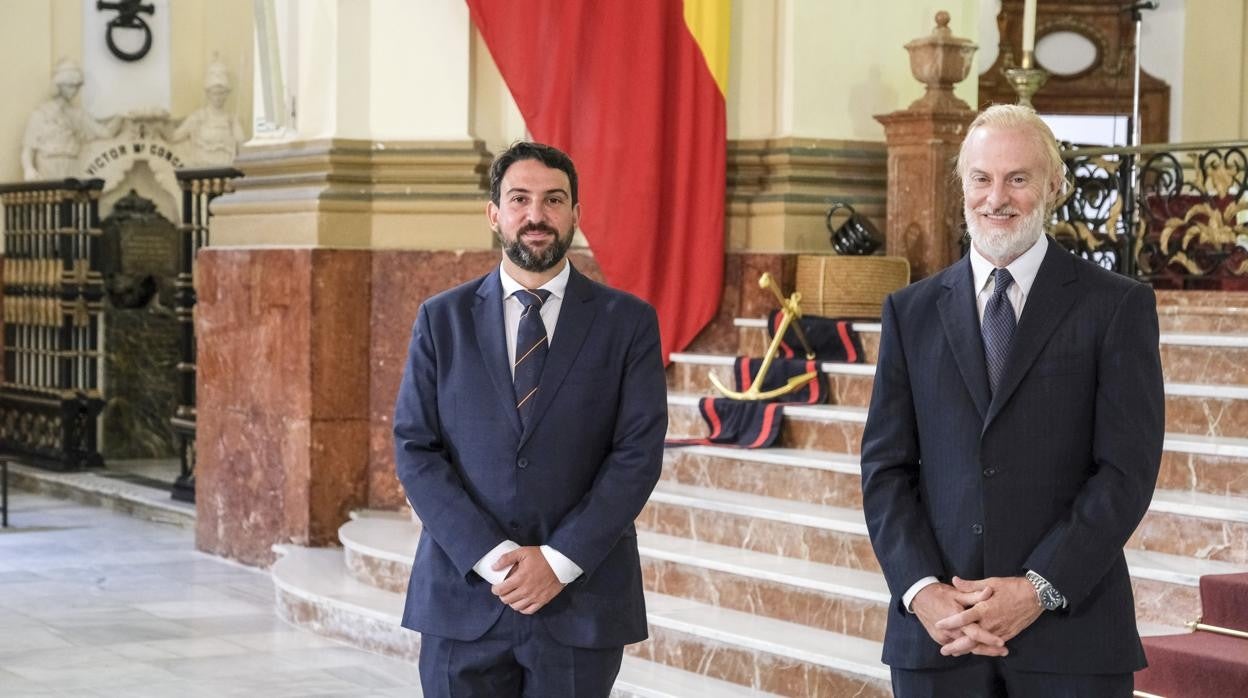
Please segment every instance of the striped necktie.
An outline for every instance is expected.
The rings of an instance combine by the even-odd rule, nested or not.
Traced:
[[[991,272],[995,283],[993,293],[986,304],[981,325],[981,329],[988,374],[991,390],[995,393],[1006,364],[1006,360],[1016,324],[1015,312],[1006,292],[1013,280],[1008,270],[1001,268]]]
[[[521,289],[513,294],[524,307],[518,326],[513,380],[518,410],[522,425],[527,428],[529,416],[535,403],[541,375],[548,351],[548,340],[545,326],[540,313],[543,304],[550,297],[550,291],[542,289],[533,290]]]

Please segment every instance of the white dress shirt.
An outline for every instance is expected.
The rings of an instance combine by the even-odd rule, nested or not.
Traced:
[[[1033,246],[1005,267],[1009,272],[1014,281],[1006,290],[1006,295],[1013,308],[1016,321],[1021,318],[1023,308],[1047,251],[1047,235],[1042,234]],[[994,282],[991,275],[996,267],[972,246],[968,254],[972,271],[974,287],[977,291],[976,300],[978,317],[982,321],[985,308],[994,290]],[[906,591],[902,598],[904,606],[911,613],[911,604],[914,598],[924,587],[939,581],[935,576],[928,576],[917,581]]]
[[[500,264],[500,278],[502,286],[505,332],[509,363],[514,378],[515,347],[520,319],[525,306],[512,294],[525,287],[510,276]],[[543,303],[540,313],[547,332],[548,342],[552,347],[558,317],[570,275],[570,266],[565,260],[563,269],[552,279],[538,288],[550,291],[550,297]],[[502,582],[510,571],[511,567],[496,571],[491,568],[501,556],[520,547],[517,543],[511,540],[504,540],[477,562],[472,569],[493,585]],[[583,570],[568,558],[548,545],[541,545],[541,552],[561,583],[568,584],[582,574]]]

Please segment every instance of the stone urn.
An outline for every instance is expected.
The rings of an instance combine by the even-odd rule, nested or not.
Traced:
[[[948,26],[950,19],[949,13],[942,10],[935,15],[936,26],[929,35],[909,42],[904,45],[910,56],[910,65],[913,76],[926,86],[925,95],[910,105],[909,110],[940,112],[972,109],[965,102],[954,95],[953,86],[967,77],[971,69],[973,55],[978,46],[970,40],[953,36]]]

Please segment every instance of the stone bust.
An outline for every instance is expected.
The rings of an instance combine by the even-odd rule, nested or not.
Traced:
[[[170,140],[174,142],[190,140],[190,148],[185,152],[187,164],[193,167],[222,167],[232,165],[239,144],[244,138],[243,130],[237,118],[224,107],[231,90],[227,69],[219,60],[214,60],[206,70],[205,89],[207,104],[186,117],[174,132]]]
[[[54,97],[37,107],[28,120],[22,144],[21,159],[25,180],[56,179],[82,176],[78,160],[83,143],[95,139],[113,137],[118,131],[122,122],[116,117],[104,123],[98,122],[73,102],[83,83],[83,74],[76,64],[64,58],[55,67],[52,80],[56,93]]]

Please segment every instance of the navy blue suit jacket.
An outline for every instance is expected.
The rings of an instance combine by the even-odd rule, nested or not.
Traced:
[[[1136,629],[1132,590],[1122,548],[1148,509],[1160,464],[1164,427],[1164,401],[1154,294],[1149,287],[1076,258],[1051,241],[1020,318],[997,393],[990,394],[969,258],[894,294],[885,302],[876,378],[862,448],[864,508],[873,545],[893,596],[884,645],[884,662],[900,669],[942,668],[964,659],[943,657],[919,621],[899,600],[913,583],[931,574],[943,581],[1021,575],[1030,568],[1052,582],[1068,599],[1068,609],[1046,613],[1011,641],[1008,661],[1018,669],[1065,673],[1124,673],[1146,664]]]
[[[661,474],[663,441],[667,425],[665,380],[656,314],[648,304],[628,294],[594,283],[572,268],[529,426],[521,430],[505,343],[501,282],[498,271],[430,298],[420,308],[397,401],[394,426],[397,474],[423,528],[409,583],[402,625],[418,631],[462,641],[475,640],[488,630],[507,606],[490,592],[490,585],[471,568],[502,540],[511,539],[523,546],[548,544],[578,565],[584,572],[537,614],[557,641],[577,647],[615,647],[646,639],[647,626],[634,521]]]

